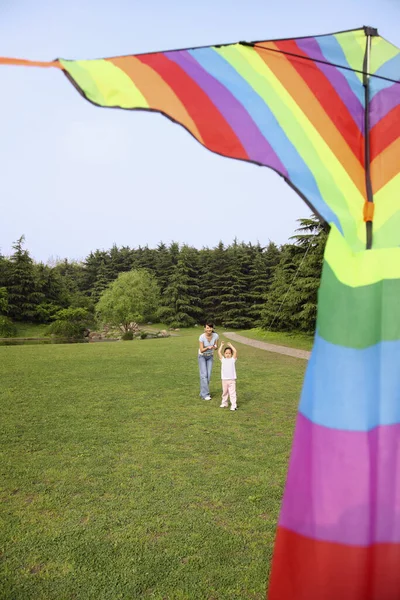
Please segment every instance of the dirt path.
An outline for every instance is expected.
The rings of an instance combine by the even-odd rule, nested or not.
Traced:
[[[294,357],[308,360],[310,356],[311,352],[304,350],[297,349],[268,343],[248,338],[233,332],[224,332],[223,336],[229,339],[248,345],[268,351],[282,354]]]

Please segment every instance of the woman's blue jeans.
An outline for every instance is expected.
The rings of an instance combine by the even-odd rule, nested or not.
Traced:
[[[209,386],[211,375],[213,363],[213,356],[206,356],[199,354],[198,358],[200,377],[200,396],[204,399],[209,393]]]

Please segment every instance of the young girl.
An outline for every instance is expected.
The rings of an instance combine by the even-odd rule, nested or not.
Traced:
[[[213,363],[213,354],[215,349],[217,349],[217,342],[219,338],[218,334],[214,332],[213,323],[208,322],[205,324],[204,333],[199,338],[199,345],[198,358],[200,377],[200,397],[204,400],[211,400],[209,389],[209,385],[210,381]]]
[[[223,390],[222,397],[222,402],[220,406],[222,408],[228,407],[228,395],[231,403],[230,411],[237,410],[236,383],[236,370],[235,365],[237,357],[237,349],[231,344],[227,346],[222,355],[222,349],[225,343],[221,341],[221,343],[218,349],[218,354],[221,361],[221,368],[222,390]]]

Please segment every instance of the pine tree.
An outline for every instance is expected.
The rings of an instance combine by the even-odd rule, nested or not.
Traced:
[[[139,246],[133,253],[133,269],[141,269],[143,268],[152,273],[155,274],[156,270],[156,252],[154,249],[150,249],[147,245],[143,247]]]
[[[114,244],[111,249],[108,253],[109,261],[106,261],[106,263],[109,267],[109,276],[111,281],[117,278],[119,273],[124,272],[128,272],[133,268],[134,260],[134,250],[132,250],[127,246],[123,246],[119,248]]]
[[[37,282],[37,288],[41,295],[41,300],[36,309],[36,320],[45,323],[49,322],[56,314],[61,309],[67,307],[69,303],[68,298],[68,291],[65,285],[64,279],[56,269],[42,263],[34,264]]]
[[[256,246],[256,252],[251,267],[250,292],[250,301],[251,303],[250,312],[253,322],[253,326],[258,326],[261,322],[261,315],[266,301],[269,288],[271,284],[274,270],[279,262],[280,256],[280,251],[274,242],[270,242],[266,249],[261,248],[261,246]]]
[[[301,225],[297,230],[297,234],[291,238],[296,240],[296,245],[306,250],[303,257],[301,266],[298,271],[298,274],[293,284],[293,290],[292,294],[296,301],[298,308],[297,312],[293,316],[297,324],[299,330],[307,332],[313,332],[315,328],[317,312],[317,297],[321,276],[324,251],[327,239],[327,228],[322,225],[316,218],[309,219],[299,219]]]
[[[172,272],[167,286],[164,291],[162,298],[162,307],[160,311],[160,316],[161,320],[175,327],[188,327],[197,323],[202,312],[200,307],[199,286],[197,275],[198,270],[197,251],[187,246],[183,246],[179,254],[178,261]]]
[[[91,252],[86,258],[83,264],[84,269],[83,272],[83,290],[87,295],[91,297],[93,290],[97,280],[98,272],[102,264],[108,262],[108,253],[105,251],[96,250],[95,252]]]
[[[159,286],[162,294],[167,287],[173,270],[174,264],[174,252],[170,249],[161,241],[156,248],[155,257],[155,273],[157,280]]]
[[[97,272],[96,279],[93,286],[91,290],[91,297],[96,304],[102,294],[108,287],[111,282],[117,278],[115,277],[111,266],[110,261],[103,260],[98,267]]]
[[[249,250],[244,243],[239,244],[236,239],[228,251],[229,261],[229,265],[222,277],[222,288],[220,309],[222,314],[222,323],[225,327],[240,328],[247,328],[252,326],[252,319],[250,310],[251,306],[250,287],[250,269]]]
[[[53,270],[58,273],[62,279],[64,287],[66,291],[67,299],[67,306],[74,308],[84,308],[93,311],[95,306],[85,291],[85,276],[86,278],[85,268],[83,264],[76,261],[69,261],[65,259],[62,261],[58,261]]]
[[[292,330],[294,326],[292,318],[294,310],[298,308],[293,303],[293,298],[288,295],[299,264],[298,258],[299,250],[292,244],[285,244],[281,249],[280,260],[274,271],[271,283],[261,315],[261,326],[265,329],[288,331]]]
[[[222,300],[229,284],[229,276],[231,260],[231,256],[221,240],[217,247],[213,249],[204,248],[201,252],[200,289],[200,294],[203,311],[203,321],[207,320],[219,325],[223,324],[224,316]]]
[[[23,248],[25,238],[23,234],[13,245],[14,252],[10,259],[10,266],[7,286],[8,298],[8,314],[13,319],[23,321],[31,321],[35,319],[36,315],[36,309],[43,297],[38,289],[38,283],[35,274],[34,263],[30,256],[28,251]]]
[[[0,287],[7,287],[8,282],[10,273],[10,267],[11,265],[10,260],[0,254]]]
[[[266,329],[283,330],[298,330],[309,332],[314,331],[317,305],[317,292],[320,280],[324,249],[327,237],[326,229],[315,218],[309,219],[299,219],[301,226],[297,229],[298,233],[290,239],[295,239],[295,244],[286,244],[282,249],[280,261],[276,268],[270,289],[267,294],[267,299],[261,317],[262,327]]]

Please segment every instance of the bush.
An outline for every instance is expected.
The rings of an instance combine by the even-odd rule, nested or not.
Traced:
[[[61,307],[51,302],[43,302],[37,306],[35,312],[35,318],[37,322],[44,323],[48,323],[57,318],[57,314]]]
[[[126,341],[129,340],[133,340],[134,336],[133,331],[125,331],[122,336],[122,340]]]
[[[87,325],[90,320],[90,316],[87,310],[82,308],[69,308],[60,310],[57,312],[55,321],[48,326],[46,333],[48,335],[54,335],[59,337],[74,338],[82,338],[87,327]]]
[[[85,328],[81,325],[64,320],[56,320],[48,326],[46,331],[46,335],[53,335],[57,337],[74,338],[79,338],[83,337]]]
[[[145,332],[141,332],[140,334],[140,338],[142,339],[146,339],[148,336],[149,335]]]
[[[17,329],[16,325],[12,322],[12,320],[7,317],[0,315],[0,337],[16,337],[17,335]]]

